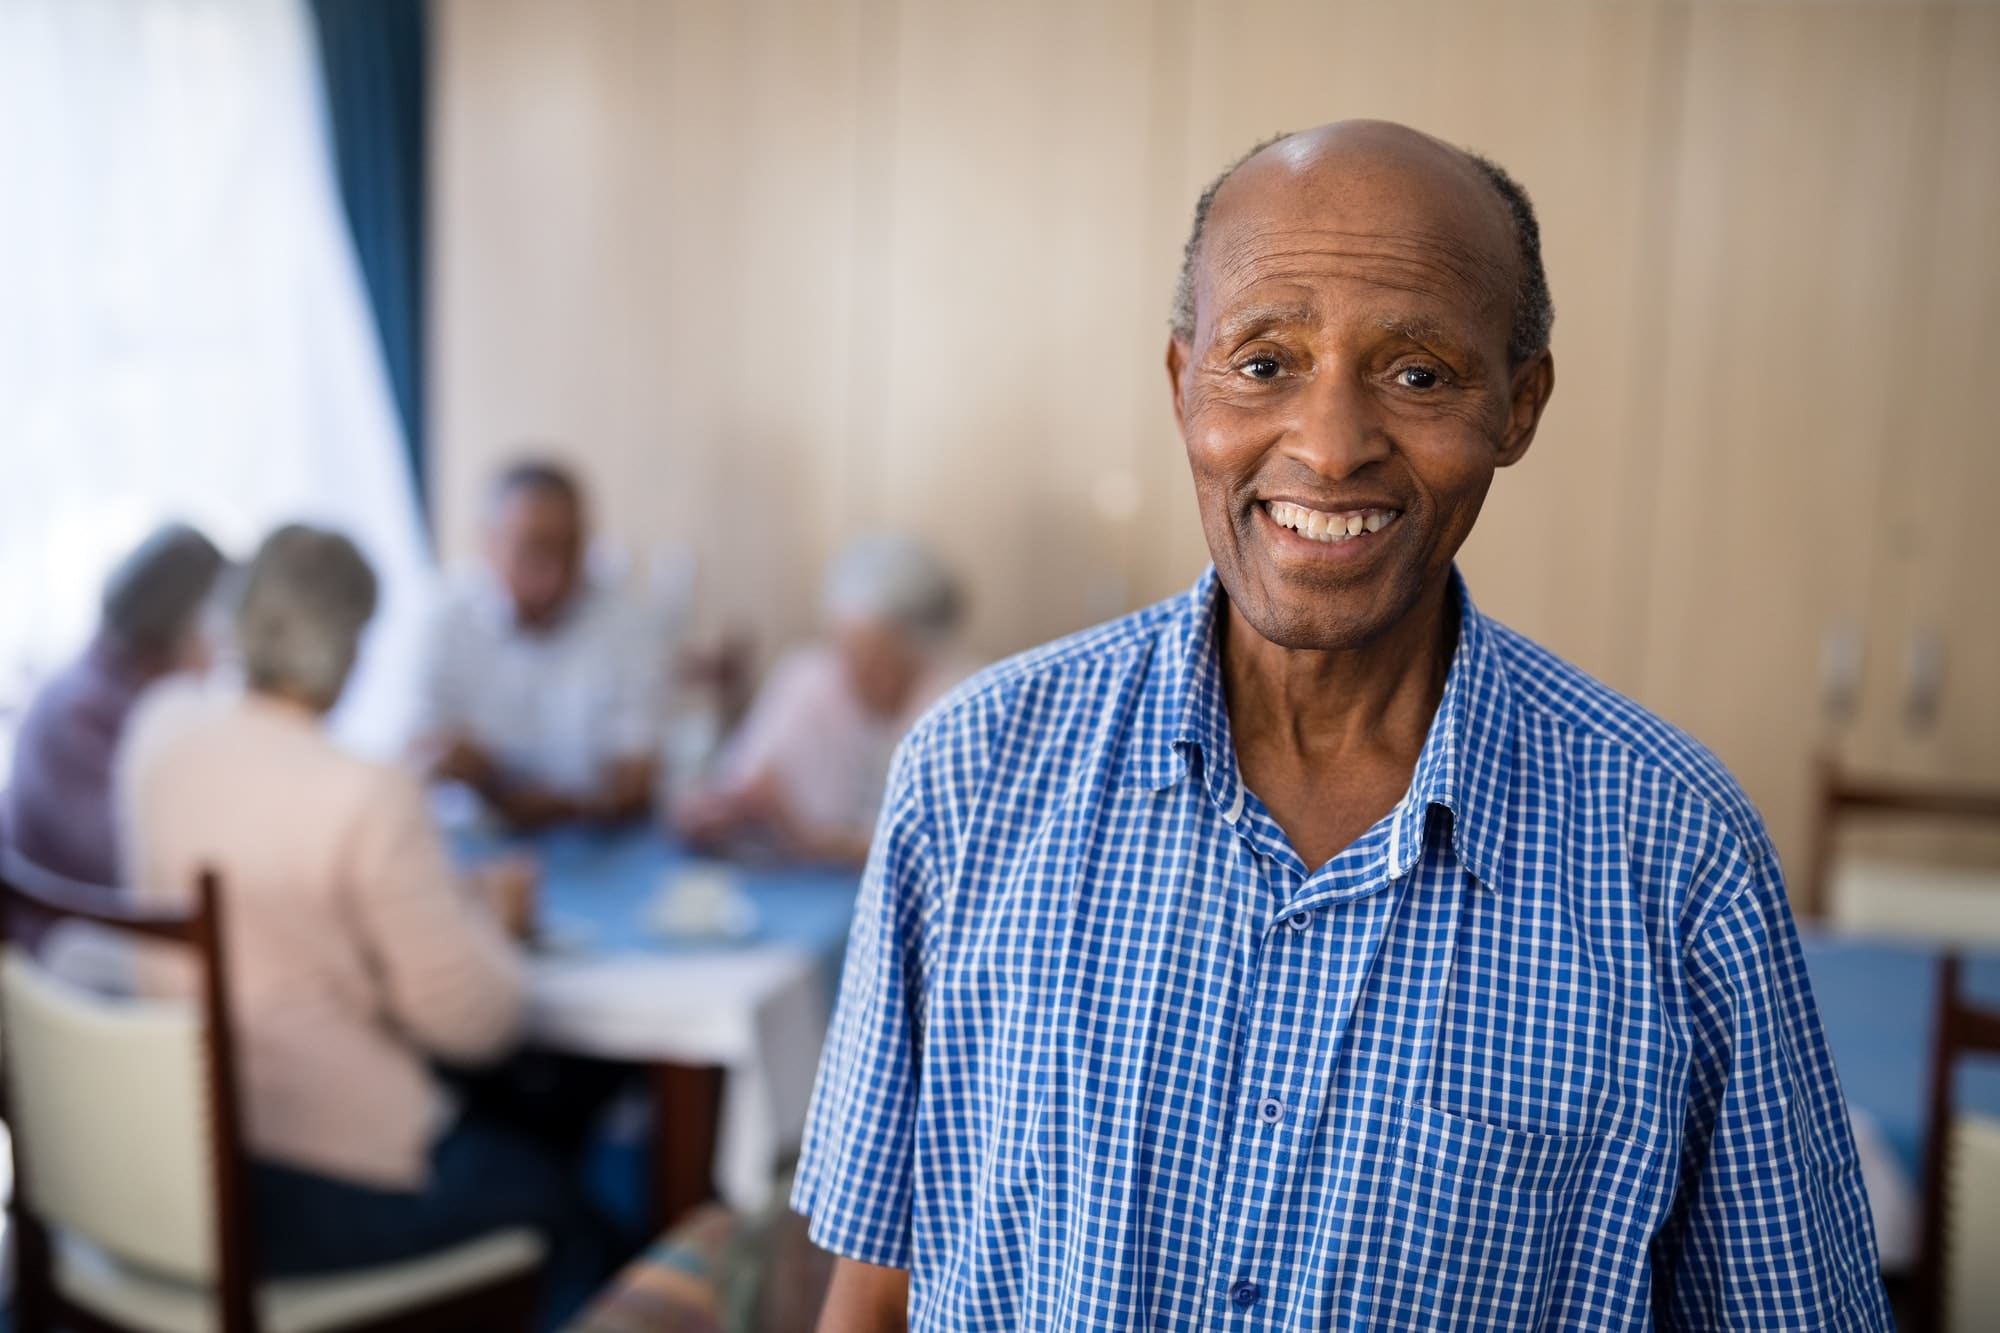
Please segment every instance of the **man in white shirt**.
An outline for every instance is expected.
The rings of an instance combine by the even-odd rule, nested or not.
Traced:
[[[509,826],[525,831],[576,820],[610,822],[639,817],[649,810],[656,776],[664,646],[649,619],[611,589],[594,584],[585,576],[586,513],[580,486],[564,468],[530,460],[508,468],[495,483],[487,520],[486,567],[448,596],[434,621],[423,690],[422,750],[434,777],[466,784]]]

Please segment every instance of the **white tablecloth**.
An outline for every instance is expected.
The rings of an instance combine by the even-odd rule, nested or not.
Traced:
[[[537,960],[531,973],[530,1040],[551,1049],[624,1060],[719,1066],[727,1070],[715,1168],[717,1191],[730,1206],[751,1212],[769,1203],[775,1170],[800,1142],[821,1046],[827,1030],[832,979],[824,971],[826,963],[799,949],[776,946],[688,954],[622,955]]]

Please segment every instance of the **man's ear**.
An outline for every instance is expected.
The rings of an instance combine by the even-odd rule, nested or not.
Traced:
[[[1185,435],[1183,375],[1187,365],[1190,350],[1187,344],[1175,337],[1170,337],[1166,348],[1165,365],[1169,379],[1173,409],[1178,429]]]
[[[1519,461],[1529,449],[1554,385],[1554,366],[1552,352],[1545,350],[1514,371],[1510,381],[1509,416],[1501,447],[1495,461],[1497,467],[1508,467]]]

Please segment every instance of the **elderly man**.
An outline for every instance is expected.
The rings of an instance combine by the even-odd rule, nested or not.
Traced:
[[[1346,122],[1278,140],[1237,165],[1200,202],[1166,363],[1214,566],[1189,595],[986,672],[928,718],[900,752],[864,892],[795,1197],[820,1243],[842,1256],[823,1328],[1015,1329],[1885,1329],[1889,1326],[1854,1150],[1769,841],[1739,788],[1699,745],[1477,612],[1452,566],[1497,469],[1524,456],[1554,384],[1538,233],[1526,194],[1499,168],[1397,125]]]
[[[0,800],[0,831],[18,854],[39,866],[76,881],[116,886],[121,880],[112,786],[113,759],[131,710],[147,689],[167,676],[205,671],[213,653],[207,618],[226,560],[208,538],[185,524],[169,523],[156,531],[120,563],[105,585],[98,630],[82,656],[43,687],[28,710],[17,734],[11,784]]]
[[[647,621],[611,590],[591,584],[584,571],[585,509],[580,486],[564,468],[541,460],[509,467],[494,485],[486,526],[487,567],[446,601],[434,623],[423,694],[421,746],[436,777],[466,783],[509,825],[525,831],[573,820],[617,821],[643,815],[650,807],[658,751],[663,647],[646,640]]]

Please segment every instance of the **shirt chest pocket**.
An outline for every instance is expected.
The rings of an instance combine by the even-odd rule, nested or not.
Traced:
[[[1549,1326],[1582,1266],[1628,1271],[1647,1262],[1639,1198],[1650,1188],[1653,1154],[1642,1145],[1609,1135],[1543,1133],[1474,1121],[1436,1108],[1414,1104],[1404,1107],[1388,1186],[1377,1319],[1381,1327],[1441,1329],[1501,1327],[1526,1330]]]

